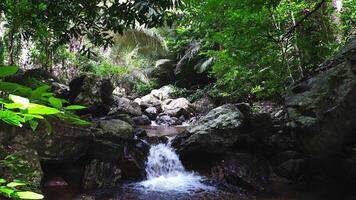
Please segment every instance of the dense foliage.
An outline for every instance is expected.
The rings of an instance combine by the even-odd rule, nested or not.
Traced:
[[[339,3],[344,1],[300,1],[283,0],[279,1],[241,0],[228,0],[224,1],[214,0],[186,0],[183,19],[176,31],[177,36],[173,42],[173,47],[180,49],[179,45],[187,44],[194,38],[202,40],[204,47],[203,55],[215,57],[216,61],[211,74],[217,79],[218,86],[223,90],[222,95],[229,97],[239,97],[249,95],[260,97],[269,97],[283,92],[287,86],[299,79],[306,76],[328,57],[354,32],[355,14],[355,1],[345,1],[342,9],[335,7],[335,3]]]

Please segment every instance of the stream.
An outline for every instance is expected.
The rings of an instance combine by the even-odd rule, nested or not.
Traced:
[[[175,151],[169,144],[162,144],[152,145],[150,149],[145,168],[147,175],[146,179],[139,182],[134,182],[124,183],[121,187],[93,192],[90,196],[94,198],[84,198],[82,199],[113,200],[340,200],[355,200],[355,196],[346,195],[342,190],[346,188],[324,185],[307,189],[296,188],[291,186],[287,183],[280,181],[272,185],[269,193],[265,194],[250,194],[241,189],[232,188],[216,182],[198,174],[198,173],[186,170]],[[76,197],[82,193],[79,186],[68,185],[70,186],[44,188],[43,191],[46,200],[66,200],[81,199]],[[185,129],[185,127],[165,127],[151,126],[145,128],[150,136],[160,136],[164,135],[170,138]]]

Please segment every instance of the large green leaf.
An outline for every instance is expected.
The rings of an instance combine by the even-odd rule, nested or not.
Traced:
[[[24,191],[22,192],[16,192],[15,196],[21,199],[28,199],[32,200],[43,199],[44,197],[43,195],[33,192],[28,191]]]
[[[21,182],[11,182],[9,183],[5,186],[12,188],[13,188],[20,186],[24,186],[28,184]]]
[[[28,114],[33,114],[37,115],[35,114],[42,115],[52,115],[60,113],[61,112],[57,109],[49,107],[42,105],[31,103],[30,102],[28,109]]]
[[[21,107],[20,108],[20,109],[24,109],[23,110],[28,108],[30,104],[30,103],[29,99],[15,95],[9,95],[9,99],[13,101],[13,102],[17,104],[21,104],[23,106]]]
[[[16,191],[14,189],[10,189],[10,188],[4,186],[0,186],[0,193],[1,193],[8,197],[12,197],[10,196]]]
[[[3,67],[0,67],[0,78],[6,77],[14,74],[18,71],[18,68],[15,66],[7,66]]]
[[[0,178],[0,184],[1,184],[8,182],[4,179]]]

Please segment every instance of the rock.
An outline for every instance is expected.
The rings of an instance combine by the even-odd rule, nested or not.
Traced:
[[[275,171],[280,176],[282,176],[290,179],[295,180],[299,178],[306,173],[306,163],[304,159],[291,159],[286,161],[277,167]]]
[[[235,143],[239,138],[240,134],[240,130],[244,124],[245,119],[243,115],[235,106],[230,104],[227,104],[220,107],[216,108],[211,111],[206,115],[187,128],[187,130],[191,135],[183,142],[178,142],[183,145],[176,147],[180,153],[187,154],[191,152],[219,153],[223,153],[225,151]]]
[[[215,107],[213,100],[209,96],[205,96],[197,100],[192,104],[193,106],[195,111],[199,113],[205,114],[211,110]]]
[[[125,139],[132,139],[133,137],[133,129],[131,125],[124,121],[123,121],[116,119],[113,119],[109,120],[105,120],[99,121],[98,126],[101,130],[102,131],[97,132],[97,133],[96,137],[100,138],[104,138],[108,140],[116,140],[114,141]]]
[[[114,141],[100,140],[96,140],[90,151],[89,156],[94,160],[98,160],[99,164],[100,162],[108,164],[111,168],[116,170],[105,172],[103,168],[97,169],[99,174],[109,174],[114,175],[113,173],[120,169],[121,175],[121,180],[137,180],[141,179],[145,177],[145,164],[148,154],[150,148],[148,144],[142,141],[138,140],[120,140]],[[103,181],[106,181],[105,177],[103,177]]]
[[[70,124],[59,120],[51,121],[52,127],[52,134],[47,134],[45,130],[41,128],[36,131],[40,136],[37,142],[36,149],[42,162],[55,162],[59,163],[72,161],[73,162],[82,158],[85,157],[86,153],[90,146],[93,136],[89,128],[81,127]]]
[[[155,121],[157,125],[164,126],[170,126],[181,125],[182,123],[179,119],[175,117],[171,117],[167,115],[159,115],[161,116],[157,117],[156,121]]]
[[[60,83],[60,81],[52,74],[41,68],[37,68],[35,69],[31,69],[24,71],[20,71],[14,75],[6,78],[7,81],[24,85],[33,88],[37,88],[41,86],[46,85],[50,86],[50,91],[54,93],[56,97],[67,99],[69,94],[69,88],[67,85]]]
[[[258,191],[264,191],[266,186],[269,182],[269,178],[271,173],[271,169],[266,161],[260,157],[245,153],[233,153],[230,152],[226,153],[222,162],[216,167],[212,169],[212,174],[219,179],[227,182],[230,184],[245,188],[246,189],[250,189]]]
[[[159,110],[155,107],[150,107],[146,109],[145,108],[144,114],[151,120],[155,120],[157,117],[159,113]]]
[[[164,86],[159,89],[155,89],[151,91],[151,93],[140,98],[135,99],[134,101],[140,105],[141,107],[144,106],[145,108],[152,107],[152,106],[157,108],[157,106],[161,105],[164,100],[171,98],[172,94],[174,91],[172,86],[166,85],[168,86]]]
[[[127,114],[133,116],[138,116],[142,115],[141,108],[139,104],[130,100],[126,98],[115,96],[114,97],[114,102],[109,111],[108,115],[114,116],[120,114]]]
[[[137,125],[149,125],[151,124],[151,120],[145,115],[141,115],[143,116],[135,117],[133,118],[134,124]]]
[[[167,59],[163,59],[156,61],[156,62],[155,66],[151,74],[151,77],[156,79],[157,80],[159,85],[161,86],[166,85],[173,83],[174,83],[175,79],[174,68],[175,70],[175,65],[174,61]]]
[[[302,147],[311,158],[311,164],[316,172],[324,171],[328,168],[326,173],[333,173],[340,170],[339,159],[342,154],[344,144],[349,136],[354,135],[356,124],[356,72],[355,74],[356,39],[350,41],[349,45],[343,49],[341,53],[335,56],[333,59],[326,62],[320,67],[326,71],[321,72],[313,77],[298,84],[292,88],[286,98],[286,103],[288,110],[288,114],[292,122],[295,132]]]
[[[101,79],[93,75],[85,75],[71,81],[69,87],[70,85],[70,90],[69,97],[71,104],[77,104],[87,106],[88,108],[87,112],[91,113],[98,116],[105,115],[109,112],[109,107],[113,102],[112,93],[114,89],[113,84],[112,86],[111,80],[107,79]]]
[[[142,141],[138,140],[131,140],[126,144],[122,155],[120,155],[120,163],[123,174],[123,179],[126,180],[141,180],[146,177],[145,165],[148,155],[150,147],[148,144]]]
[[[147,131],[145,129],[141,128],[135,128],[133,132],[134,132],[134,137],[138,139],[141,139],[146,137],[147,135]]]
[[[180,98],[176,99],[168,99],[164,101],[163,100],[163,104],[162,108],[164,113],[170,116],[179,118],[182,115],[188,118],[192,116],[194,112],[192,106],[188,100],[184,98]]]
[[[151,145],[156,145],[160,144],[164,143],[162,144],[167,144],[168,142],[168,138],[165,136],[152,136],[150,137],[146,137],[145,140],[146,141]]]
[[[167,86],[164,86],[159,89],[155,89],[151,91],[150,95],[151,95],[156,98],[160,100],[161,101],[167,100],[168,99],[172,97],[172,94],[174,91],[173,87],[169,85],[165,85]]]
[[[86,168],[85,170],[83,182],[83,188],[86,190],[90,190],[102,188],[110,188],[116,186],[120,183],[121,177],[121,171],[116,165],[109,162],[105,162],[96,160],[94,160],[90,162],[90,163]]]

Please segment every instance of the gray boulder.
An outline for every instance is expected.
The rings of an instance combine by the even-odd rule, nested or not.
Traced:
[[[179,118],[181,116],[187,117],[188,118],[192,116],[194,112],[193,108],[189,101],[187,99],[183,98],[179,98],[177,99],[168,99],[164,101],[163,102],[162,108],[164,113],[170,116]]]
[[[96,133],[96,137],[102,138],[115,140],[119,140],[132,139],[133,137],[133,127],[128,123],[124,121],[122,121],[118,119],[112,119],[110,120],[105,120],[99,121],[98,126],[100,131]]]
[[[315,169],[319,169],[334,170],[340,166],[343,161],[339,155],[343,154],[345,143],[352,142],[348,139],[354,137],[356,125],[356,38],[339,54],[332,59],[326,62],[320,67],[321,72],[315,76],[296,85],[292,88],[286,98],[286,104],[288,109],[288,113],[294,129],[302,147],[311,156],[310,160]]]
[[[142,114],[141,108],[139,104],[126,98],[122,97],[114,96],[113,99],[113,105],[112,105],[108,114],[111,115],[127,114],[133,116],[141,116]]]
[[[216,108],[212,110],[205,116],[198,120],[187,129],[188,134],[184,134],[187,136],[182,142],[182,138],[178,137],[180,141],[175,144],[179,144],[176,148],[177,148],[180,153],[187,154],[190,152],[219,153],[223,153],[227,149],[233,145],[239,138],[241,129],[245,122],[245,118],[241,112],[233,105],[227,104],[220,107]],[[173,140],[173,145],[175,142]]]

